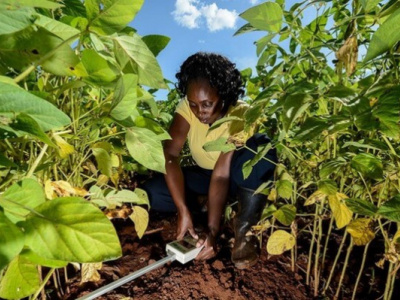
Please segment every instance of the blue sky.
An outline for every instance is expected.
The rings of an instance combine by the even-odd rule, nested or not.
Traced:
[[[171,38],[170,43],[157,57],[165,78],[175,82],[175,74],[184,60],[190,55],[198,51],[216,52],[225,55],[236,64],[239,70],[255,66],[257,62],[256,49],[253,42],[264,36],[267,32],[255,32],[232,36],[238,29],[247,22],[238,15],[251,7],[264,1],[257,0],[145,0],[142,8],[130,25],[136,29],[140,35],[158,34],[167,36]],[[165,99],[168,91],[160,91],[156,93],[156,99]],[[290,0],[285,4],[290,8],[296,1]]]

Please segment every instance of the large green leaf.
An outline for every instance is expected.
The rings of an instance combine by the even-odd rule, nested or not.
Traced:
[[[33,209],[39,205],[45,202],[45,195],[42,186],[34,179],[28,178],[16,183],[15,183],[4,192],[0,199],[0,205],[5,209],[5,213],[10,219],[18,221],[24,220],[26,215],[28,215],[30,211],[25,208]]]
[[[217,139],[216,140],[207,142],[203,145],[203,149],[208,152],[219,151],[226,153],[232,151],[236,149],[235,145],[231,143],[227,143],[227,140],[229,140],[225,137],[221,137]]]
[[[98,168],[102,174],[107,175],[105,176],[111,177],[112,173],[112,162],[111,157],[106,149],[99,147],[96,146],[92,148],[93,156],[94,154],[97,164]]]
[[[24,245],[24,236],[21,230],[9,220],[0,209],[0,271],[4,269],[4,267],[14,259],[21,251]]]
[[[397,194],[397,195],[381,205],[378,210],[377,213],[386,218],[392,221],[396,222],[400,222],[400,194]]]
[[[165,161],[162,144],[159,136],[150,130],[145,128],[136,127],[132,128],[128,128],[125,139],[128,150],[130,154],[134,159],[147,168],[161,172],[165,174]]]
[[[45,16],[40,14],[36,14],[37,18],[35,21],[35,25],[39,26],[47,30],[48,31],[64,40],[71,38],[76,35],[79,34],[79,30],[66,24],[51,18]]]
[[[376,31],[373,35],[365,57],[363,62],[366,62],[391,49],[400,39],[400,31],[398,25],[400,22],[400,8],[390,15],[390,16]]]
[[[21,299],[26,297],[34,293],[38,288],[39,290],[40,282],[37,266],[25,258],[18,255],[9,265],[7,270],[0,282],[0,297],[6,299]]]
[[[58,198],[46,202],[35,208],[36,213],[31,213],[23,225],[26,235],[26,243],[35,253],[44,258],[56,260],[78,262],[99,262],[118,258],[121,254],[120,242],[113,226],[104,214],[92,204],[80,198],[72,197]]]
[[[11,128],[15,130],[21,131],[27,133],[52,147],[57,147],[51,140],[44,132],[40,126],[36,121],[35,119],[28,115],[24,113],[20,113],[16,118],[10,125]]]
[[[253,7],[240,14],[240,16],[251,24],[255,28],[272,32],[277,32],[280,30],[282,22],[283,14],[282,10],[279,4],[271,2],[266,2],[259,5]]]
[[[362,0],[360,1],[362,6],[366,12],[368,12],[377,6],[378,3],[382,1],[383,0]]]
[[[114,39],[114,48],[115,54],[120,65],[123,69],[129,63],[133,69],[137,68],[137,72],[139,76],[139,83],[156,88],[166,88],[161,69],[154,55],[143,41],[139,35],[133,33],[133,36],[119,36]]]
[[[310,104],[310,100],[312,100],[312,96],[311,98],[308,94],[293,94],[288,96],[285,100],[283,107],[283,114],[282,112],[283,123],[285,131],[289,130],[292,123],[307,109]]]
[[[0,8],[15,9],[17,9],[25,7],[34,7],[50,9],[55,9],[63,6],[63,4],[52,1],[46,0],[2,0],[0,4]]]
[[[379,159],[375,156],[371,154],[367,153],[361,153],[352,158],[351,165],[351,167],[359,172],[364,176],[368,178],[377,179],[381,179],[383,175],[383,166],[381,160]]]
[[[121,76],[117,82],[114,93],[114,97],[111,106],[111,116],[117,120],[123,120],[131,116],[136,109],[137,105],[137,97],[138,79],[137,75],[133,74],[126,74]]]
[[[142,6],[144,0],[134,0],[136,1],[128,0],[86,0],[85,3],[87,14],[90,19],[90,29],[99,33],[109,35],[124,29],[133,19]]]
[[[308,141],[320,136],[323,131],[328,129],[329,125],[322,119],[313,117],[309,117],[303,124],[295,137],[295,140],[304,141]]]
[[[142,39],[153,54],[155,56],[157,56],[168,44],[170,40],[170,37],[165,36],[161,35],[146,35],[148,36],[143,36]]]
[[[10,84],[0,82],[0,115],[12,118],[14,117],[16,113],[25,113],[32,117],[41,127],[45,131],[57,128],[60,128],[70,123],[69,117],[60,110],[45,100],[36,96],[17,86]]]
[[[38,27],[35,31],[32,26],[18,33],[1,36],[3,37],[0,40],[0,57],[7,65],[16,69],[21,70],[31,63],[34,62],[38,63],[44,56],[48,57],[41,63],[41,67],[46,71],[61,76],[65,76],[72,75],[72,72],[79,61],[79,59],[68,43],[62,44],[63,40],[57,36],[51,33],[42,27]]]
[[[20,10],[0,10],[0,35],[11,34],[22,30],[33,24],[34,18],[31,10],[22,9]]]
[[[20,256],[25,258],[31,262],[38,265],[53,268],[60,268],[64,267],[68,265],[68,262],[64,261],[54,260],[48,259],[41,257],[31,250],[29,249],[25,249],[21,252]]]
[[[76,69],[75,74],[84,78],[84,80],[99,85],[106,85],[116,80],[118,73],[115,67],[101,56],[93,49],[85,49],[82,53],[82,64]],[[80,67],[83,66],[83,69]]]
[[[276,189],[278,193],[278,195],[282,197],[282,198],[289,199],[292,195],[292,189],[293,191],[292,183],[288,180],[282,179],[276,181]]]
[[[276,211],[273,214],[279,222],[283,224],[284,225],[288,226],[294,221],[296,214],[296,208],[294,205],[286,204],[281,207]]]
[[[354,213],[362,215],[370,216],[374,216],[378,209],[375,205],[370,202],[367,201],[362,199],[345,199],[347,207]]]
[[[353,101],[357,96],[358,95],[356,91],[352,89],[342,85],[338,85],[330,88],[326,96],[342,103],[347,106],[349,105],[353,105]]]
[[[372,116],[375,121],[379,120],[379,129],[385,134],[390,137],[396,138],[400,138],[400,88],[391,90],[380,97],[375,105],[372,109]]]

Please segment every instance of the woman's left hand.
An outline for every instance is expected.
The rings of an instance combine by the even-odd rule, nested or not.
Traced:
[[[196,260],[207,260],[214,257],[217,253],[216,248],[216,238],[212,233],[208,233],[206,237],[207,238],[200,238],[196,245],[196,247],[200,247],[204,244],[204,247],[201,252],[200,252],[196,258]]]

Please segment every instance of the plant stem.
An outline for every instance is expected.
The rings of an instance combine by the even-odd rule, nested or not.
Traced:
[[[56,269],[55,268],[51,268],[47,274],[45,278],[39,288],[35,293],[32,298],[34,300],[35,300],[41,291],[44,287],[47,282],[53,273]]]
[[[348,263],[350,255],[352,251],[354,244],[352,237],[350,243],[350,244],[347,250],[347,255],[346,253],[345,261],[343,266],[342,271],[336,293],[335,294],[334,299],[338,299],[339,294],[341,289],[342,283]]]
[[[323,234],[322,229],[322,217],[321,217],[323,210],[324,204],[324,200],[322,200],[321,203],[318,214],[318,233],[316,251],[315,255],[314,272],[314,296],[316,297],[318,296],[319,284],[320,275],[319,270],[319,260],[321,243],[321,239]]]
[[[326,283],[326,285],[322,293],[323,294],[325,294],[329,286],[335,270],[336,265],[341,253],[343,247],[347,236],[347,231],[344,232],[343,238],[339,247],[338,251],[331,269],[330,274]]]
[[[367,254],[370,243],[366,244],[366,245],[364,249],[363,256],[360,268],[353,291],[352,300],[354,300],[357,292],[357,288],[362,275],[364,269],[365,263],[367,256]]]
[[[326,253],[328,248],[328,244],[330,237],[331,232],[333,227],[333,224],[334,220],[332,216],[331,218],[328,230],[325,241],[323,253],[321,265],[321,270],[322,272],[325,266],[325,261]]]
[[[307,272],[306,277],[306,284],[309,285],[310,281],[311,264],[312,260],[312,256],[315,239],[316,232],[317,228],[318,210],[318,205],[316,205],[316,208],[314,216],[313,226],[313,230],[312,234],[311,241],[308,258]]]
[[[396,279],[396,275],[398,270],[400,266],[399,262],[398,264],[397,262],[398,265],[394,268],[396,269],[392,272],[391,276],[392,276],[391,286],[389,292],[388,299],[392,299],[392,296],[394,288],[394,284]]]
[[[39,155],[34,162],[31,167],[26,176],[28,178],[32,176],[35,170],[39,164],[41,160],[45,154],[47,150],[48,146],[49,145],[45,144],[44,145]]]
[[[388,273],[386,281],[385,289],[383,297],[384,300],[390,300],[390,296],[389,298],[391,288],[392,280],[392,275],[391,275],[393,268],[394,264],[391,262],[389,262],[389,266]]]

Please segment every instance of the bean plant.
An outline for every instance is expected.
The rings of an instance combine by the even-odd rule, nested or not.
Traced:
[[[299,271],[299,254],[297,243],[300,239],[309,241],[307,251],[300,253],[306,256],[306,265],[303,269],[307,283],[312,286],[315,296],[331,294],[338,299],[341,295],[343,279],[348,271],[350,256],[355,247],[364,247],[357,278],[353,283],[353,300],[357,297],[357,288],[363,275],[365,262],[374,258],[369,255],[369,245],[379,237],[383,251],[377,264],[387,271],[384,299],[392,299],[397,271],[400,267],[400,229],[398,225],[400,221],[400,88],[399,75],[400,1],[359,0],[301,1],[286,9],[284,0],[277,0],[256,5],[239,15],[248,22],[235,33],[244,34],[254,31],[263,31],[267,34],[255,42],[258,57],[257,74],[251,77],[251,68],[241,72],[247,81],[246,87],[250,108],[242,119],[246,129],[256,121],[261,122],[260,130],[269,134],[273,142],[258,150],[259,155],[245,165],[242,173],[247,177],[252,167],[262,157],[261,153],[272,147],[277,149],[279,156],[274,182],[264,183],[256,192],[267,194],[270,203],[264,211],[262,221],[254,229],[271,233],[267,242],[267,251],[274,256],[290,249],[293,271]],[[337,255],[327,258],[333,235],[342,237],[333,252]],[[306,23],[303,15],[315,12],[315,17]],[[338,282],[332,282],[336,274]]]
[[[61,273],[68,281],[67,263],[82,263],[83,274],[94,264],[121,257],[121,246],[113,225],[109,220],[113,209],[124,206],[127,213],[122,217],[132,219],[139,237],[143,235],[147,227],[149,203],[145,192],[138,187],[134,190],[121,188],[131,179],[130,175],[146,170],[165,172],[162,141],[170,137],[160,124],[167,123],[171,116],[159,110],[151,92],[167,87],[156,57],[170,41],[168,37],[156,35],[142,36],[128,25],[143,5],[143,0],[5,0],[0,2],[0,297],[5,299],[36,298],[42,292],[47,281],[52,278],[57,289]]]

